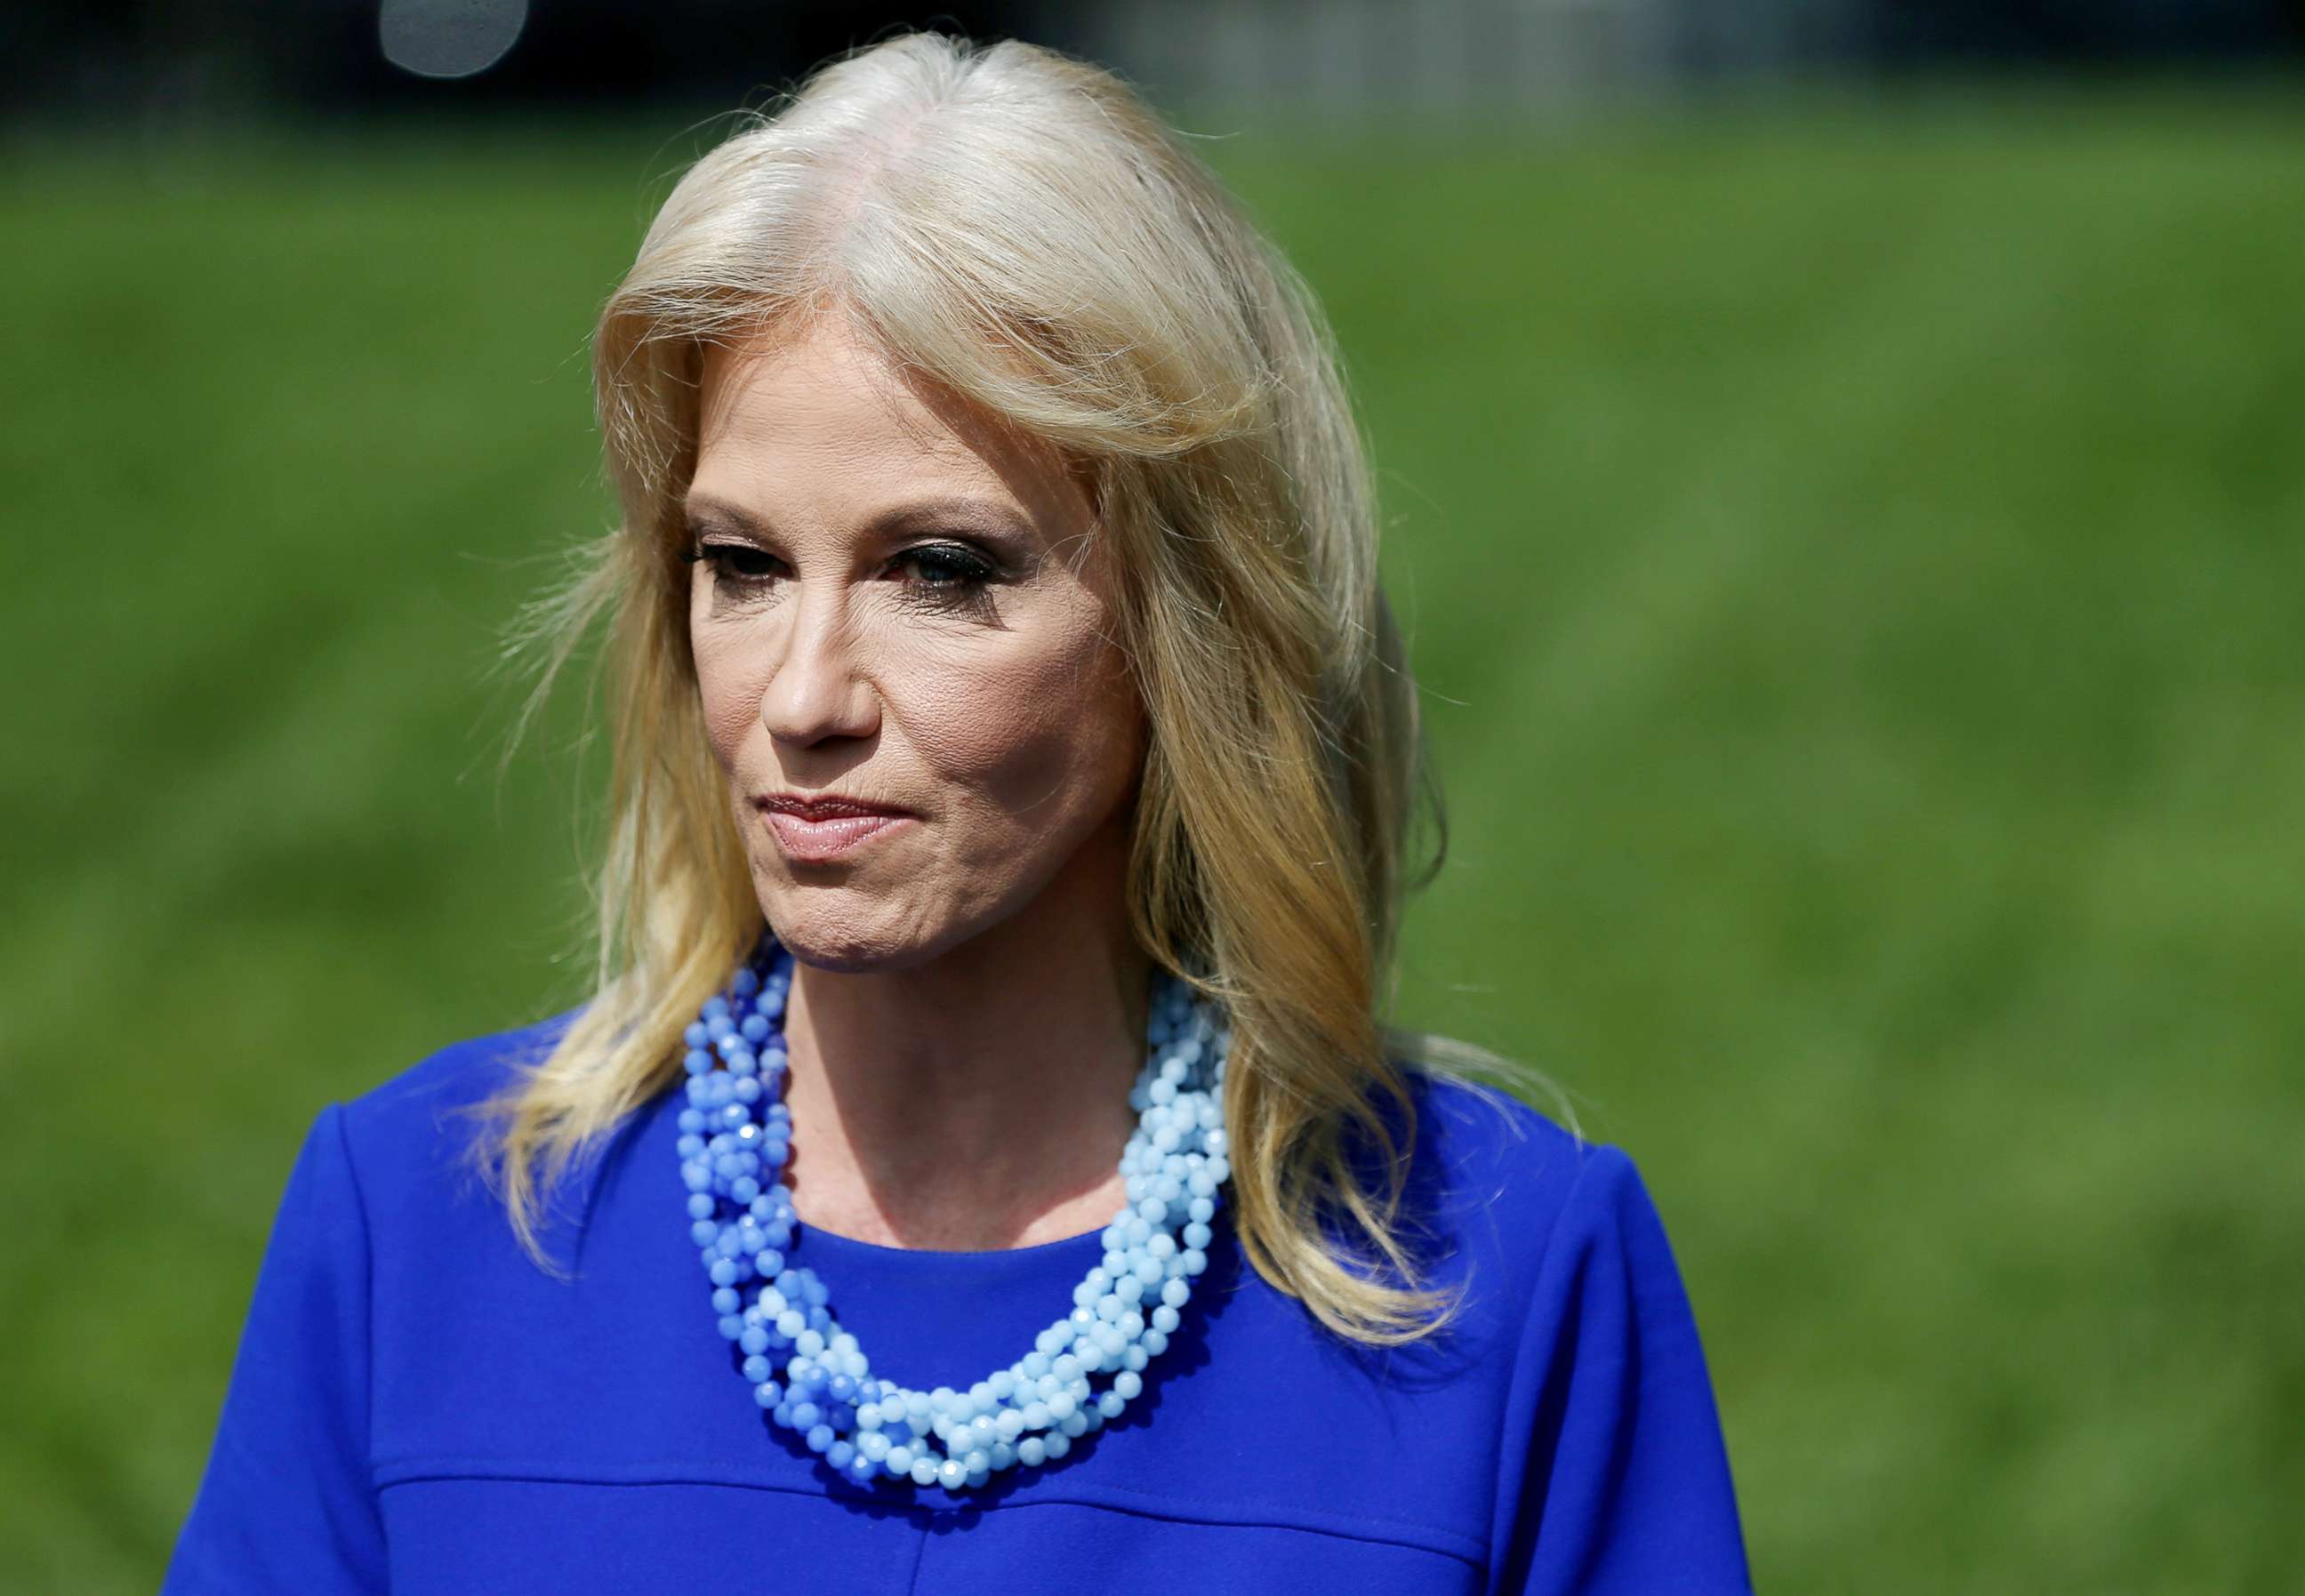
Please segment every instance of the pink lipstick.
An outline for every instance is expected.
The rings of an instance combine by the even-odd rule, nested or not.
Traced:
[[[755,799],[785,854],[796,862],[822,862],[846,855],[872,838],[918,818],[891,806],[832,795],[803,796],[792,794],[776,794]]]

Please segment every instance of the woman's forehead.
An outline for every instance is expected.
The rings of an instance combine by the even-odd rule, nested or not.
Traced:
[[[722,445],[778,439],[804,440],[819,433],[839,437],[905,437],[925,453],[952,447],[956,428],[924,385],[900,373],[889,361],[836,322],[734,345],[706,345],[701,373],[700,454]]]
[[[1076,531],[1092,508],[1084,485],[1054,446],[1023,432],[957,395],[897,369],[834,321],[804,334],[733,349],[708,349],[702,383],[698,459],[690,497],[768,510],[782,498],[888,501],[892,480],[900,478],[903,500],[966,499],[1004,504],[1052,539]]]

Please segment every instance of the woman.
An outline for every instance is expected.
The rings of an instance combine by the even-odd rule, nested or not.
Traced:
[[[607,620],[617,754],[596,992],[570,1014],[451,1047],[312,1125],[275,1224],[207,1472],[174,1554],[166,1592],[685,1592],[753,1581],[815,1592],[967,1592],[1091,1582],[1100,1591],[1729,1592],[1748,1583],[1726,1459],[1690,1307],[1635,1166],[1450,1068],[1470,1049],[1379,1025],[1418,770],[1414,688],[1375,576],[1375,510],[1327,330],[1308,293],[1211,176],[1115,78],[1042,49],[908,35],[847,57],[694,165],[668,200],[597,329],[594,378],[625,522],[549,615],[559,664],[592,621]]]

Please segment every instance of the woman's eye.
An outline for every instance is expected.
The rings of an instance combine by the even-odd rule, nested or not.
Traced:
[[[918,585],[935,590],[960,593],[974,591],[998,574],[989,565],[968,550],[954,546],[927,546],[906,551],[897,563],[911,565],[922,578]]]
[[[710,565],[716,577],[725,580],[732,575],[748,582],[760,581],[773,573],[771,568],[778,563],[774,557],[757,548],[746,545],[709,544],[701,547],[693,557]]]
[[[893,559],[892,566],[911,573],[910,579],[900,584],[908,590],[906,597],[931,603],[947,603],[982,597],[982,590],[999,576],[998,569],[970,549],[957,545],[926,545],[904,551]],[[779,574],[782,561],[750,544],[704,543],[684,556],[691,564],[702,563],[710,569],[716,585],[725,588],[763,588]]]

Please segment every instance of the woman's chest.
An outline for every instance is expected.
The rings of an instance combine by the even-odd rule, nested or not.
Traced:
[[[866,1488],[842,1479],[761,1410],[715,1320],[709,1282],[680,1227],[675,1193],[610,1192],[593,1213],[573,1281],[554,1281],[478,1234],[432,1248],[384,1246],[378,1255],[370,1455],[398,1592],[685,1591],[693,1580],[804,1575],[812,1592],[987,1590],[1086,1575],[1106,1591],[1280,1591],[1368,1587],[1436,1592],[1481,1589],[1494,1498],[1499,1397],[1476,1355],[1450,1378],[1338,1346],[1222,1244],[1137,1401],[1077,1442],[1062,1462],[1004,1471],[981,1497],[885,1481]],[[995,1256],[838,1257],[825,1271],[835,1310],[885,1376],[916,1387],[965,1386],[1016,1356],[1067,1303],[1076,1262],[1059,1247]]]

